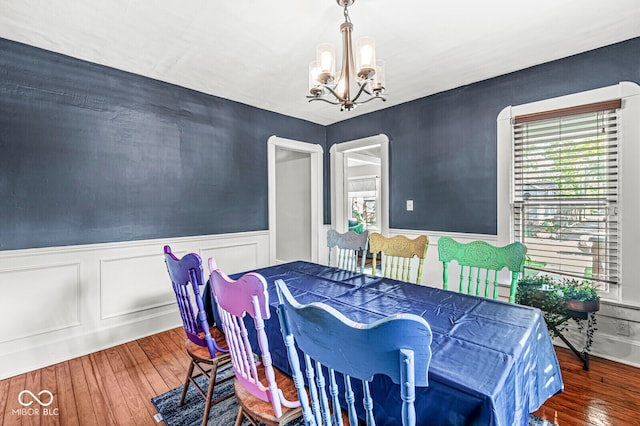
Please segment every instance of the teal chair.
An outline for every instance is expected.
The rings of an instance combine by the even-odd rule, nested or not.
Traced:
[[[363,223],[353,219],[349,219],[348,222],[348,231],[352,231],[359,234],[363,232],[364,230],[364,225]]]
[[[515,303],[518,278],[523,272],[526,254],[526,246],[518,241],[503,247],[497,247],[482,241],[474,241],[466,244],[458,242],[449,237],[444,236],[439,238],[438,245],[439,260],[443,263],[443,288],[448,291],[448,266],[451,261],[456,261],[460,266],[461,270],[459,280],[459,292],[498,300],[498,273],[506,267],[511,273],[509,302]]]

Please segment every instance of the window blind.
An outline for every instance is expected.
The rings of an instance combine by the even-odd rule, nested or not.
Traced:
[[[371,192],[377,190],[377,179],[374,175],[374,177],[356,178],[348,178],[348,192]]]
[[[602,290],[608,291],[608,284],[619,282],[619,262],[618,183],[618,120],[617,111],[621,105],[620,100],[516,117],[513,126],[514,153],[513,164],[513,226],[515,239],[526,244],[528,257],[525,267],[531,273],[536,271],[571,278],[591,280],[599,284]]]

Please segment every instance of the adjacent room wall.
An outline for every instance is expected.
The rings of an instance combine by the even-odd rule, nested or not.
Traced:
[[[308,233],[312,229],[311,218],[311,154],[276,148],[276,182],[275,186],[276,196],[276,258],[278,262],[288,262],[298,260],[311,261],[311,239]]]

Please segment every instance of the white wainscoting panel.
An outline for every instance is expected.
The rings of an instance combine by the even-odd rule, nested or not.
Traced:
[[[100,319],[106,319],[154,308],[175,304],[175,296],[172,289],[168,284],[168,277],[163,258],[156,253],[140,256],[105,259],[100,260]]]
[[[202,256],[205,275],[209,273],[207,263],[208,257],[215,257],[221,270],[229,274],[269,266],[269,231],[253,232],[100,244],[7,251],[0,251],[0,366],[0,379],[5,378],[87,354],[172,328],[182,326],[164,261],[163,248],[168,243],[179,258],[190,251]]]
[[[201,249],[201,255],[203,262],[205,274],[209,275],[208,259],[212,258],[215,260],[217,267],[228,275],[251,270],[258,268],[259,263],[258,246],[254,241],[249,243],[228,245],[222,245],[215,247],[209,247]]]
[[[28,337],[76,326],[80,324],[79,304],[80,288],[79,263],[73,264],[51,265],[30,269],[26,268],[0,271],[0,313],[4,319],[0,329],[0,343],[9,342],[19,338]]]

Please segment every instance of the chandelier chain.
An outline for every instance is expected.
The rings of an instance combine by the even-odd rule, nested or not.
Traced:
[[[348,2],[345,2],[344,5],[344,14],[345,22],[350,23],[351,23],[350,17],[348,13]]]

